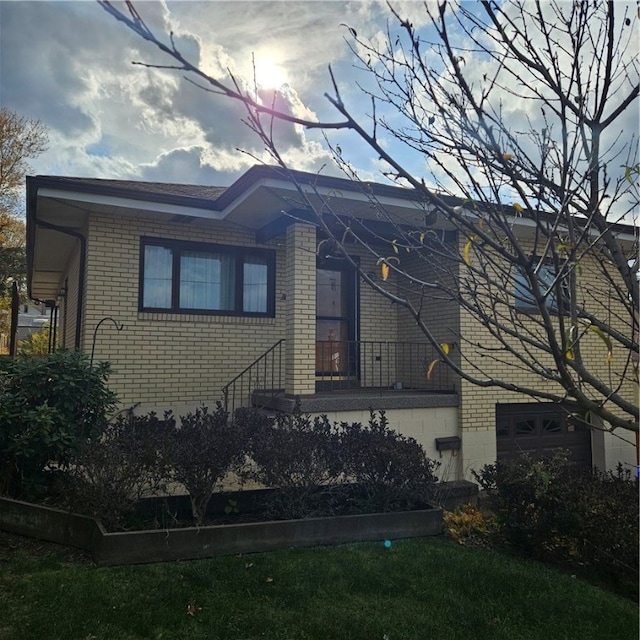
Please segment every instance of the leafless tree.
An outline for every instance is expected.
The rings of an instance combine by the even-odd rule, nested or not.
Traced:
[[[369,195],[379,218],[393,227],[392,237],[373,237],[367,223],[324,203],[315,220],[333,248],[349,259],[349,244],[356,243],[380,264],[379,276],[361,272],[361,277],[382,295],[405,308],[440,356],[424,372],[446,363],[467,381],[560,403],[570,401],[611,427],[638,431],[637,374],[638,336],[637,229],[630,220],[638,201],[638,135],[634,128],[638,105],[637,14],[626,5],[612,2],[510,2],[424,4],[424,14],[430,29],[417,28],[390,5],[386,39],[369,40],[345,24],[355,62],[373,82],[361,87],[372,105],[368,115],[356,115],[342,99],[337,80],[329,67],[333,91],[325,96],[337,112],[337,120],[323,122],[301,119],[278,107],[277,94],[270,103],[234,77],[214,78],[183,57],[171,35],[167,41],[153,34],[130,1],[123,10],[106,1],[99,3],[112,15],[172,58],[171,64],[146,66],[183,71],[205,90],[239,101],[246,107],[246,122],[261,138],[274,160],[286,170],[274,134],[274,120],[322,130],[339,166],[356,182],[359,177],[341,149],[330,142],[332,130],[348,130],[379,157],[383,173],[397,184],[412,189],[421,215],[410,224],[402,223],[383,208],[363,181],[362,190]],[[478,324],[479,332],[460,331],[452,336],[436,335],[423,316],[427,305],[455,303]],[[406,160],[413,155],[422,159],[423,177]],[[299,186],[300,197],[313,209],[307,186]],[[443,224],[456,234],[440,234]]]

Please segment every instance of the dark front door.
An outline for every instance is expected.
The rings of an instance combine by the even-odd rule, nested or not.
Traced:
[[[539,403],[497,404],[496,412],[497,457],[499,461],[511,460],[521,454],[527,454],[537,459],[552,454],[554,450],[563,449],[570,451],[572,460],[578,467],[591,468],[591,434],[587,425],[576,415],[552,403]]]
[[[357,299],[356,280],[353,270],[342,261],[338,260],[318,261],[316,276],[316,374],[318,378],[347,379],[357,377],[356,320]]]

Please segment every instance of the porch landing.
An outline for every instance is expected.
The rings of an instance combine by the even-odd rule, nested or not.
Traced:
[[[345,411],[354,411],[454,407],[459,407],[459,398],[457,393],[453,392],[446,393],[404,389],[400,390],[390,389],[367,389],[358,389],[320,391],[314,394],[295,396],[282,393],[275,395],[270,392],[265,393],[255,392],[253,399],[253,405],[277,411],[290,412],[295,408],[296,400],[300,402],[300,409],[305,413],[321,413]]]

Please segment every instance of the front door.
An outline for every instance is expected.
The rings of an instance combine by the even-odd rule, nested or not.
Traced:
[[[318,261],[316,276],[316,375],[319,380],[352,380],[357,378],[357,358],[356,326],[357,292],[354,270],[343,261],[335,259]]]

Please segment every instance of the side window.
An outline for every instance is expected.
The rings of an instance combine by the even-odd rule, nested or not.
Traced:
[[[558,297],[556,291],[557,282],[555,269],[552,264],[542,264],[538,271],[538,281],[540,289],[545,298],[545,306],[551,311],[555,313],[560,313],[559,308]],[[515,277],[514,296],[514,304],[517,311],[528,313],[538,313],[539,311],[533,294],[527,278],[524,272],[519,269],[516,273]],[[569,290],[566,282],[563,281],[559,284],[562,289],[562,303],[568,301]]]

